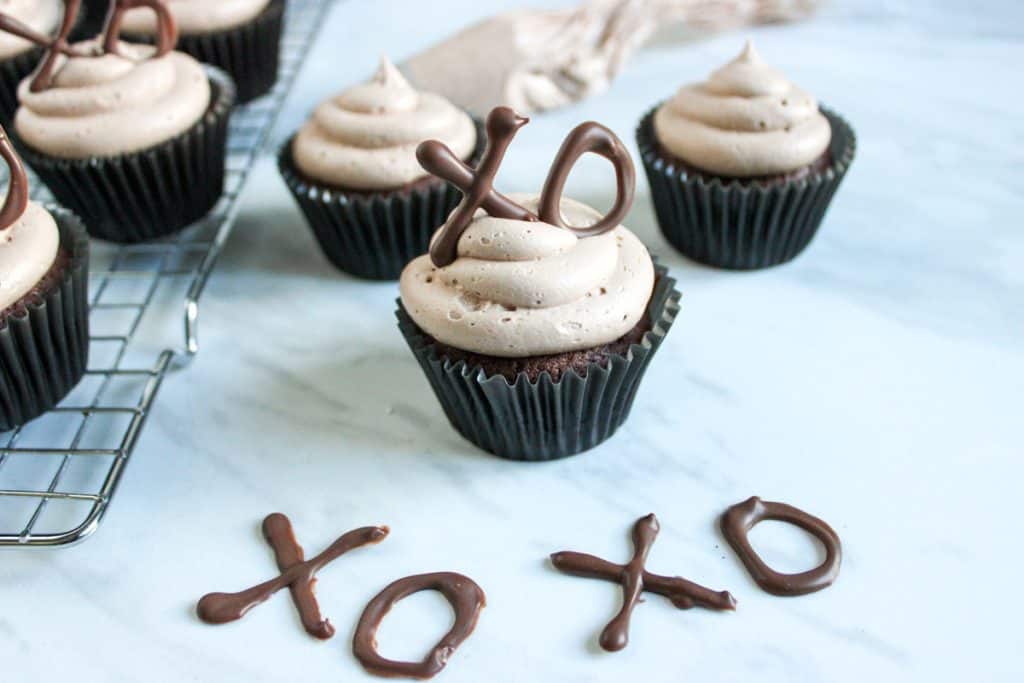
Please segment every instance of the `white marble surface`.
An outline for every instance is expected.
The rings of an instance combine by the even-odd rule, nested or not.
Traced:
[[[581,457],[545,465],[513,465],[478,452],[451,430],[392,321],[393,285],[367,285],[336,274],[322,258],[268,159],[258,169],[239,224],[203,302],[203,349],[191,369],[170,377],[108,517],[96,536],[71,550],[0,553],[0,657],[3,681],[368,681],[349,651],[349,638],[362,607],[386,582],[411,573],[457,569],[479,580],[490,598],[477,629],[439,681],[1011,681],[1024,672],[1020,570],[1024,560],[1014,502],[1024,472],[1021,411],[1024,370],[1023,98],[1020,93],[1024,13],[1015,2],[936,2],[834,2],[812,23],[749,31],[767,57],[850,119],[860,136],[859,155],[816,241],[797,262],[772,270],[741,275],[696,266],[669,250],[654,225],[644,186],[628,223],[670,266],[684,293],[684,309],[639,393],[630,421],[611,442]],[[758,590],[716,532],[715,518],[726,506],[752,494],[796,504],[833,522],[846,544],[842,574],[835,587],[807,598],[779,599]],[[381,50],[399,59],[460,23],[513,2],[446,2],[451,11],[397,0],[338,5],[278,133],[281,139],[317,100],[366,74]],[[317,552],[344,529],[385,522],[394,530],[385,544],[344,557],[321,573],[320,602],[339,634],[323,644],[303,634],[287,595],[279,595],[238,623],[214,629],[193,617],[194,601],[207,590],[236,590],[274,574],[272,558],[258,536],[259,519],[274,509],[290,514],[307,552]],[[536,190],[555,144],[576,121],[596,117],[631,140],[634,123],[651,103],[733,55],[743,32],[652,50],[639,56],[610,93],[533,123],[521,133],[499,180],[506,190]],[[649,567],[733,591],[740,604],[735,614],[677,610],[657,596],[636,609],[629,649],[613,655],[597,651],[594,637],[618,605],[619,591],[611,584],[566,577],[545,566],[546,554],[569,547],[624,561],[631,521],[652,510],[663,524]],[[383,653],[415,658],[447,627],[448,611],[441,599],[427,594],[403,603],[381,631]],[[796,570],[817,562],[816,546],[796,531],[767,523],[754,541],[778,567]],[[570,192],[606,206],[611,198],[605,168],[596,161],[572,181]]]

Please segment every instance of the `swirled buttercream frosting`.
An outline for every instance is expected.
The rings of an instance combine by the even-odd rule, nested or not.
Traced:
[[[749,41],[740,55],[716,71],[704,82],[685,86],[659,108],[654,117],[655,133],[662,146],[670,153],[698,168],[721,176],[741,178],[789,173],[811,164],[825,153],[831,140],[831,129],[815,98],[794,85],[781,73],[764,62]]]
[[[416,147],[424,140],[435,139],[444,143],[463,160],[471,155],[476,145],[476,128],[470,116],[438,95],[416,91],[390,62],[384,59],[375,75],[367,82],[353,87],[318,106],[310,119],[299,131],[293,143],[292,152],[295,164],[304,175],[319,182],[354,190],[387,190],[401,187],[427,175],[416,159]]]
[[[401,300],[407,312],[420,328],[443,344],[483,355],[518,358],[582,350],[613,342],[632,330],[643,317],[654,286],[654,267],[646,248],[632,232],[621,226],[595,237],[579,238],[569,230],[542,222],[495,218],[479,210],[458,242],[458,258],[448,266],[436,268],[427,254],[409,263],[400,279]],[[595,224],[602,215],[585,205],[565,198],[560,207],[567,223],[583,226]],[[538,198],[512,196],[513,200],[532,212],[537,210]]]
[[[60,22],[62,7],[60,0],[0,0],[0,11],[20,21],[29,27],[39,32],[47,35],[53,32]],[[25,52],[34,47],[31,42],[5,32],[0,32],[0,59],[7,59]]]
[[[24,212],[12,225],[0,231],[0,310],[4,310],[16,303],[38,285],[53,265],[58,252],[59,242],[59,231],[54,219],[40,204],[29,202]]]
[[[190,56],[177,52],[170,52],[160,57],[147,59],[153,52],[153,47],[121,43],[120,54],[106,54],[100,57],[62,57],[56,69],[52,87],[39,92],[31,92],[29,79],[19,86],[20,107],[15,118],[16,130],[23,141],[36,150],[52,156],[75,159],[135,152],[171,139],[193,126],[208,109],[211,97],[209,80],[201,65]]]
[[[266,8],[271,0],[165,0],[166,5],[174,17],[179,31],[183,34],[202,34],[234,28],[251,21]],[[122,26],[124,30],[130,33],[151,34],[155,33],[156,23],[155,16],[152,10],[147,8],[134,8],[125,13]]]

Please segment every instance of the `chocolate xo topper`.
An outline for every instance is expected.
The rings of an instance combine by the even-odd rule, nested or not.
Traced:
[[[157,17],[157,51],[151,58],[163,56],[174,48],[177,40],[177,28],[174,18],[162,0],[112,0],[103,29],[96,48],[91,49],[72,46],[69,41],[69,37],[77,21],[81,0],[66,0],[61,25],[55,37],[50,37],[35,30],[12,16],[0,12],[0,29],[31,42],[45,49],[45,54],[33,77],[30,86],[31,92],[40,92],[52,86],[57,59],[61,55],[72,57],[98,57],[108,54],[119,54],[120,31],[124,13],[131,9],[145,7],[152,9]]]
[[[24,213],[27,207],[29,199],[28,179],[23,163],[13,146],[5,130],[0,126],[0,155],[9,167],[8,185],[6,197],[0,212],[0,230],[5,230],[12,226]]]
[[[480,162],[474,170],[461,160],[442,142],[433,139],[421,143],[417,149],[417,157],[424,170],[453,184],[463,192],[462,199],[430,247],[430,258],[437,267],[447,266],[456,260],[458,241],[470,224],[477,209],[482,208],[492,217],[531,221],[541,221],[567,229],[580,237],[590,237],[602,234],[618,226],[632,205],[635,189],[635,167],[622,141],[609,129],[595,122],[586,122],[573,129],[565,139],[551,166],[540,197],[538,216],[495,190],[493,181],[509,145],[519,129],[530,121],[508,107],[500,106],[490,111],[485,124],[487,143]],[[561,214],[560,207],[565,184],[572,169],[580,158],[589,151],[609,160],[615,168],[617,188],[615,203],[606,215],[593,226],[579,227],[566,224]]]

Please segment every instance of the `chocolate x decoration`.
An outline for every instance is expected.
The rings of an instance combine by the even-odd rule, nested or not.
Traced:
[[[628,645],[629,624],[632,612],[644,591],[655,593],[669,598],[676,607],[686,610],[695,606],[719,610],[734,610],[737,602],[728,591],[717,592],[680,577],[668,577],[646,572],[645,567],[648,554],[660,529],[658,521],[653,513],[638,520],[632,529],[632,539],[634,546],[634,557],[625,565],[616,564],[591,555],[568,551],[554,553],[550,558],[554,567],[565,573],[588,578],[597,578],[622,583],[624,599],[621,610],[607,625],[602,632],[599,641],[601,647],[608,651],[619,651]]]
[[[8,188],[3,205],[0,209],[0,230],[5,230],[16,222],[24,213],[27,207],[29,197],[28,180],[24,166],[5,130],[0,126],[0,156],[7,164],[9,168]]]
[[[486,146],[479,164],[475,170],[463,162],[442,142],[433,139],[421,143],[417,150],[417,157],[422,167],[430,173],[453,184],[463,192],[463,197],[430,247],[430,258],[437,267],[449,265],[456,259],[458,241],[471,222],[476,211],[481,208],[493,217],[530,221],[542,221],[570,230],[580,237],[596,236],[617,227],[631,206],[635,189],[635,168],[623,143],[611,130],[594,122],[586,122],[576,127],[565,139],[551,166],[540,197],[538,216],[495,190],[493,181],[509,145],[519,129],[530,120],[503,106],[494,108],[485,121]],[[565,224],[560,209],[564,186],[572,169],[581,156],[589,151],[607,158],[615,167],[617,187],[616,201],[609,213],[592,226],[578,227]]]
[[[304,561],[304,553],[295,536],[289,519],[281,513],[273,513],[265,518],[262,527],[264,536],[274,551],[278,566],[282,573],[278,577],[238,593],[210,593],[201,598],[197,606],[198,617],[207,623],[220,624],[238,620],[254,607],[265,601],[280,589],[288,586],[304,627],[309,634],[320,639],[330,639],[336,631],[327,619],[322,619],[314,593],[315,575],[320,569],[350,550],[382,541],[389,533],[388,527],[363,527],[345,533],[320,554],[308,561]]]
[[[29,85],[32,92],[40,92],[52,86],[57,60],[61,55],[71,57],[97,57],[107,54],[119,54],[120,29],[124,13],[130,9],[144,6],[152,9],[157,14],[157,50],[151,57],[160,57],[173,49],[177,40],[177,27],[173,16],[162,0],[112,0],[98,48],[90,49],[72,46],[68,40],[75,26],[82,0],[65,0],[62,22],[55,38],[51,38],[39,32],[8,14],[0,12],[0,30],[27,40],[45,49],[45,53]]]

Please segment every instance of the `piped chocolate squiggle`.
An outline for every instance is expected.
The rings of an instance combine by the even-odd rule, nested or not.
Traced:
[[[9,170],[7,191],[4,203],[0,211],[0,231],[8,229],[24,214],[29,202],[29,191],[27,174],[23,162],[15,150],[9,137],[4,129],[0,126],[0,156],[8,166]]]
[[[597,578],[621,583],[623,588],[623,604],[618,614],[609,622],[600,635],[599,642],[602,648],[608,651],[621,651],[628,643],[629,626],[632,612],[644,591],[652,592],[669,598],[674,605],[681,609],[688,609],[696,606],[719,610],[735,610],[736,601],[728,591],[717,592],[680,577],[664,577],[647,572],[645,568],[647,557],[661,527],[653,513],[638,520],[631,531],[635,554],[626,565],[618,565],[594,556],[581,553],[566,551],[555,553],[550,556],[553,566],[562,572],[588,578]]]
[[[292,597],[306,631],[317,639],[329,639],[336,631],[328,620],[322,618],[313,590],[317,572],[325,566],[350,550],[382,541],[390,533],[387,527],[363,527],[345,533],[320,554],[310,560],[304,560],[304,553],[295,536],[289,519],[281,513],[274,513],[265,518],[262,529],[268,544],[273,548],[278,566],[282,573],[278,577],[237,593],[210,593],[202,597],[197,606],[197,615],[204,621],[211,624],[222,624],[240,619],[249,611],[286,586],[290,588]]]
[[[591,237],[610,231],[619,225],[632,205],[635,189],[635,167],[623,143],[611,130],[595,122],[586,122],[578,126],[567,136],[553,162],[541,195],[538,214],[533,213],[495,190],[493,186],[494,177],[514,136],[529,120],[507,107],[495,107],[486,119],[487,143],[481,160],[476,169],[469,167],[443,143],[433,140],[422,142],[417,151],[417,157],[425,170],[453,184],[464,192],[461,200],[430,247],[430,257],[435,266],[444,267],[456,261],[459,239],[471,223],[477,210],[483,208],[491,217],[528,221],[541,221],[567,229],[580,237]],[[611,210],[592,226],[580,228],[566,224],[560,210],[564,186],[572,169],[581,156],[588,152],[595,153],[610,160],[615,168],[617,185],[616,200]]]
[[[33,29],[12,16],[0,12],[0,30],[27,40],[45,49],[45,53],[32,78],[30,88],[31,92],[40,92],[48,89],[52,86],[59,57],[100,57],[106,54],[119,54],[120,29],[124,13],[133,8],[151,8],[157,15],[157,51],[149,58],[158,58],[173,50],[178,38],[177,28],[173,16],[161,0],[112,0],[103,31],[100,36],[98,49],[88,49],[71,45],[69,39],[77,21],[81,0],[66,0],[61,24],[56,37],[51,38]]]

